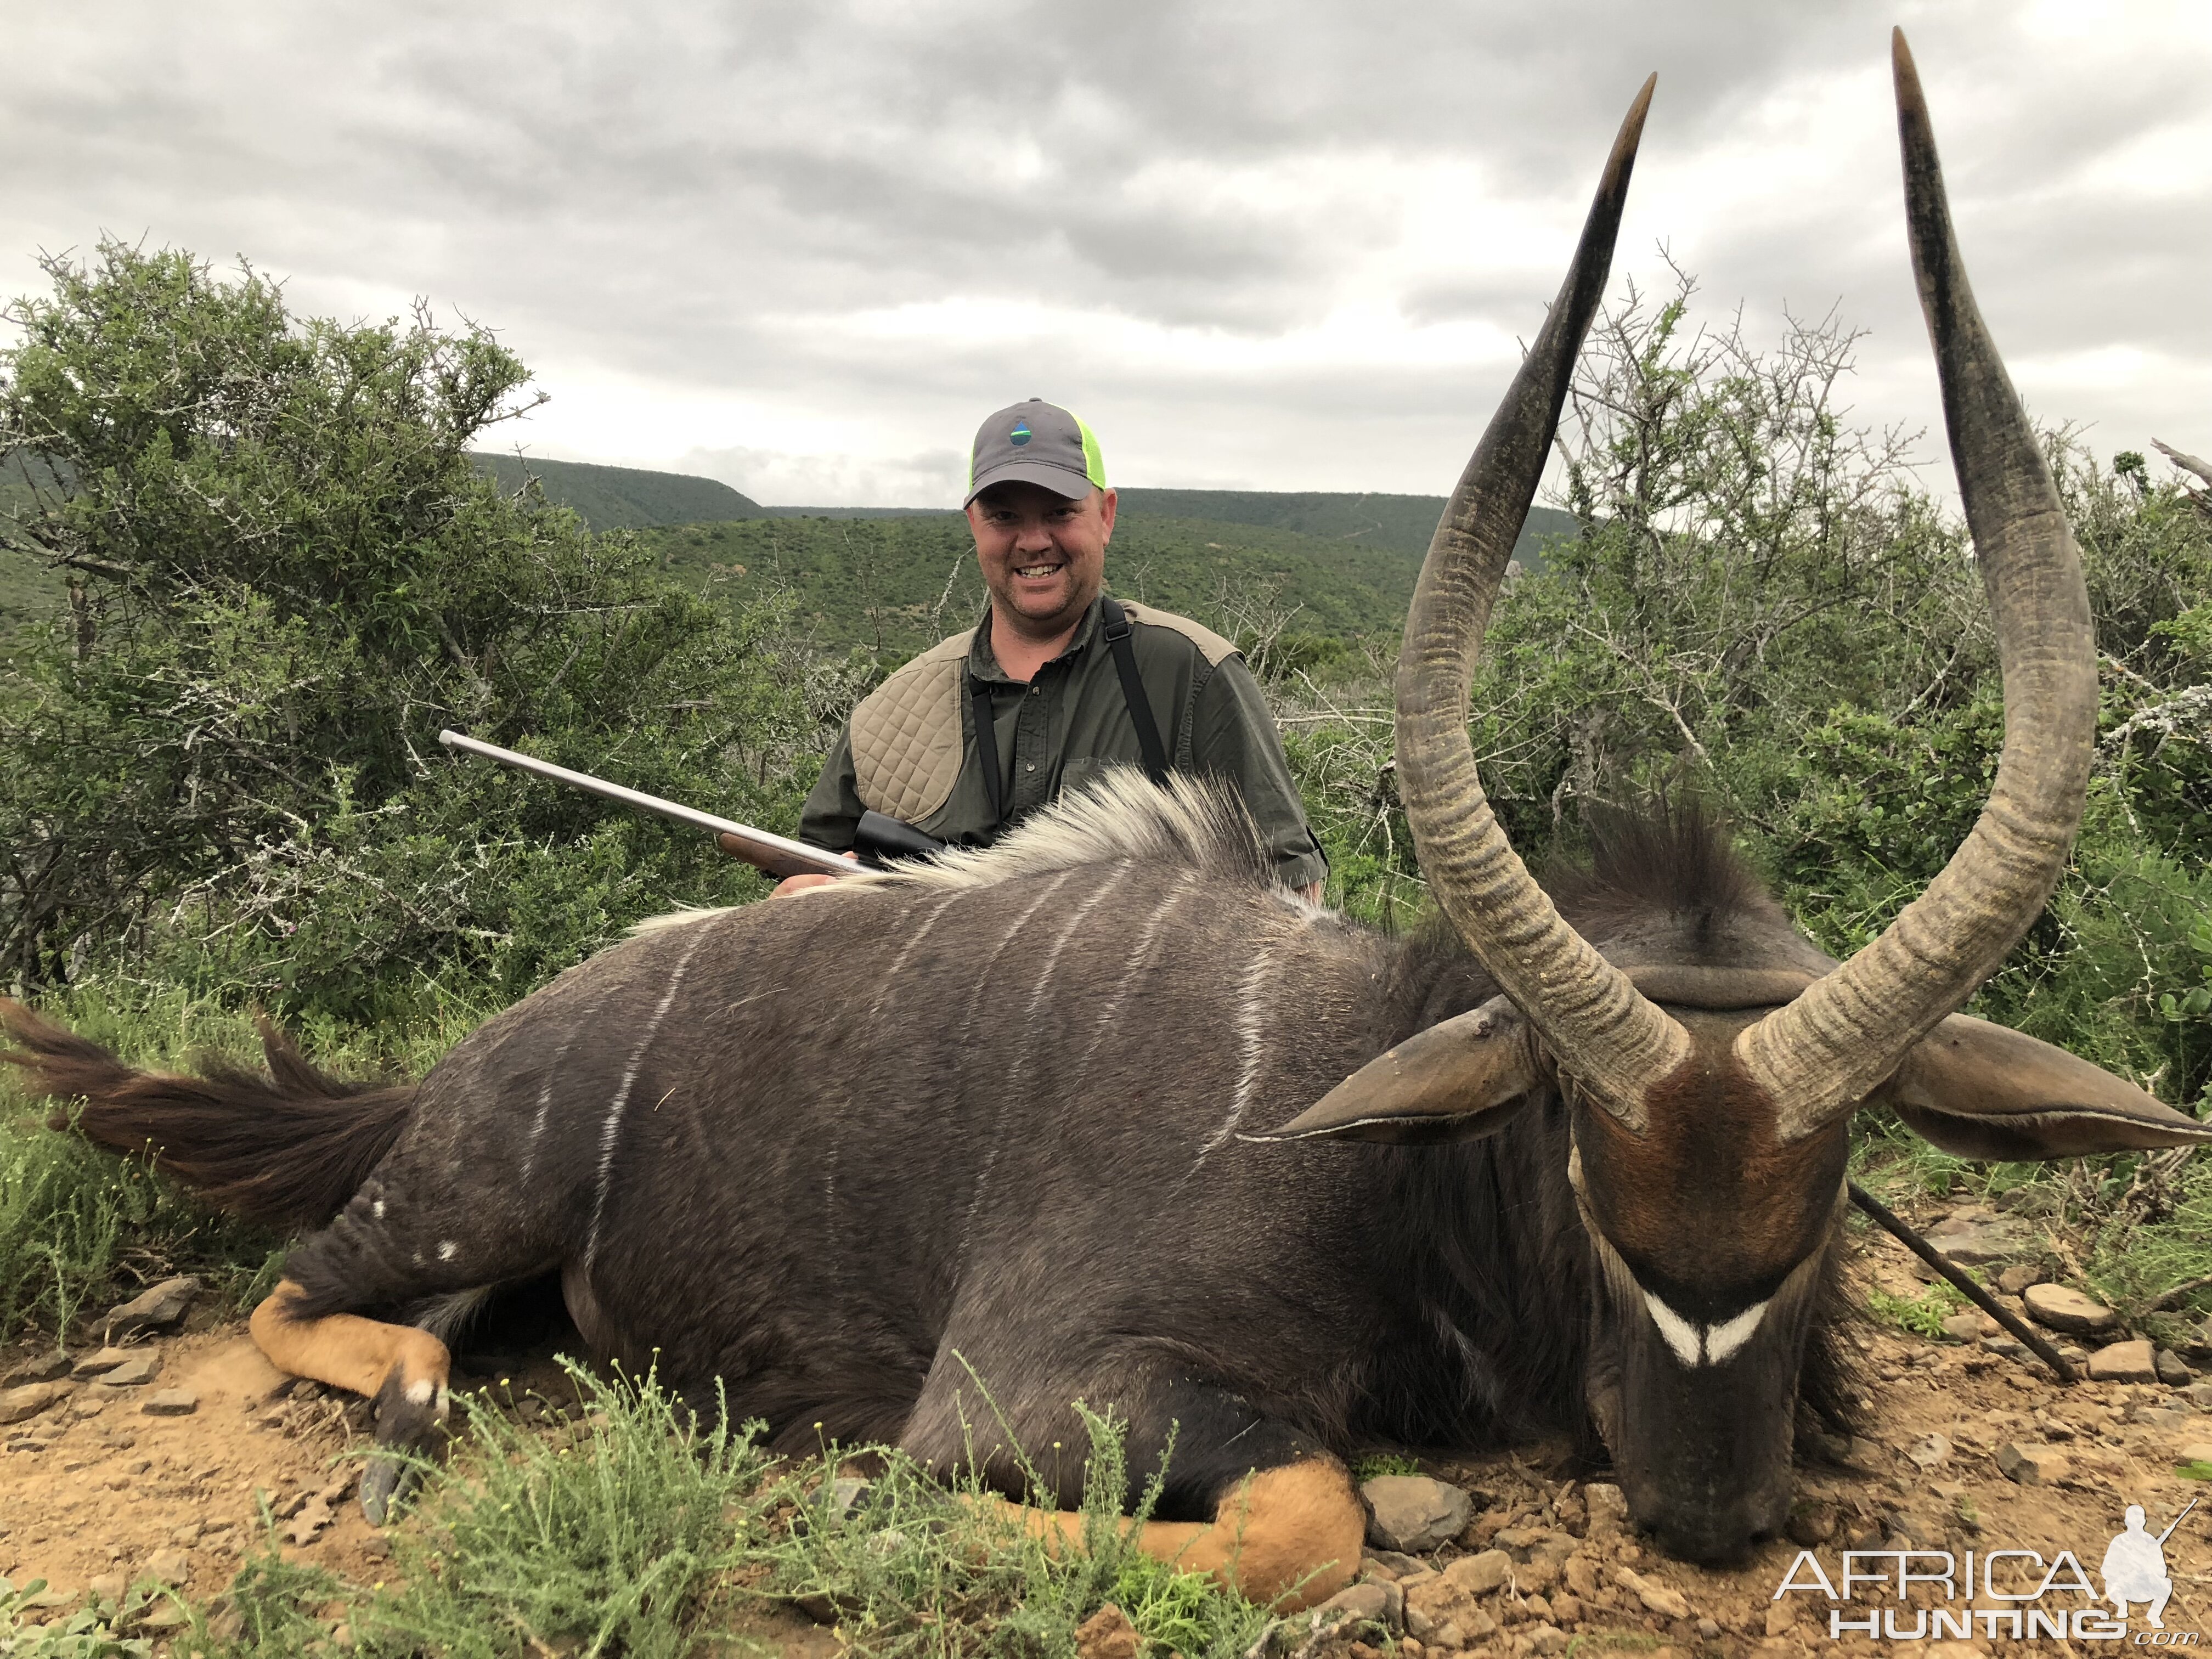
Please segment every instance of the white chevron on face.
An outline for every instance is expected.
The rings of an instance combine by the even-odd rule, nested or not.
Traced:
[[[1723,1322],[1700,1327],[1677,1313],[1648,1290],[1643,1295],[1647,1310],[1668,1348],[1686,1368],[1723,1364],[1741,1350],[1755,1333],[1771,1300],[1757,1302]]]

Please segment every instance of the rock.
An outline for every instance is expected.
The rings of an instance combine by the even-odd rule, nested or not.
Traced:
[[[97,1601],[109,1603],[118,1602],[128,1589],[128,1580],[120,1574],[109,1574],[94,1577],[88,1582],[88,1591]]]
[[[1970,1309],[1951,1316],[1942,1322],[1941,1328],[1945,1336],[1953,1341],[1969,1342],[2001,1330],[1996,1322],[1978,1310]]]
[[[1995,1456],[2000,1470],[2008,1480],[2023,1486],[2053,1486],[2063,1478],[2067,1466],[2064,1455],[2049,1448],[2008,1443],[1998,1448]]]
[[[1628,1530],[1628,1510],[1624,1493],[1618,1486],[1607,1483],[1585,1485],[1582,1492],[1589,1516],[1589,1534],[1595,1539],[1623,1534]]]
[[[2094,1381],[2134,1382],[2155,1382],[2157,1379],[2152,1346],[2146,1339],[2115,1342],[2096,1351],[2088,1358],[2087,1375]]]
[[[1562,1576],[1568,1591],[1577,1599],[1587,1602],[1595,1598],[1599,1589],[1596,1561],[1586,1554],[1575,1554],[1564,1564]]]
[[[159,1602],[142,1611],[134,1621],[139,1628],[160,1631],[180,1628],[190,1622],[190,1613],[174,1600],[165,1598]]]
[[[1527,1636],[1531,1646],[1530,1650],[1548,1659],[1565,1652],[1571,1643],[1566,1633],[1547,1621],[1538,1624]]]
[[[192,1390],[179,1389],[159,1391],[145,1401],[141,1408],[143,1414],[161,1417],[178,1417],[193,1414],[198,1408],[198,1395]]]
[[[112,1309],[106,1318],[105,1340],[111,1344],[138,1334],[171,1331],[180,1324],[202,1285],[196,1277],[182,1276],[159,1282],[136,1297]]]
[[[2194,1371],[2179,1356],[2168,1349],[2158,1348],[2154,1352],[2154,1367],[2159,1381],[2171,1387],[2185,1389],[2194,1379]]]
[[[1381,1549],[1414,1554],[1437,1548],[1458,1535],[1473,1516],[1473,1501],[1464,1489],[1421,1476],[1380,1476],[1361,1484],[1360,1495],[1370,1509],[1367,1540]]]
[[[2044,1276],[2040,1269],[2031,1266],[2017,1264],[2004,1267],[1997,1274],[1994,1282],[1997,1290],[2006,1295],[2020,1295],[2032,1286],[2042,1282]]]
[[[1395,1583],[1372,1581],[1352,1585],[1323,1603],[1316,1613],[1316,1623],[1327,1620],[1370,1623],[1382,1626],[1394,1634],[1404,1627],[1404,1596]]]
[[[1109,1602],[1079,1626],[1076,1632],[1079,1659],[1136,1659],[1141,1645],[1136,1631],[1121,1607]]]
[[[1443,1571],[1401,1583],[1407,1630],[1431,1646],[1448,1648],[1464,1645],[1464,1640],[1447,1640],[1439,1633],[1455,1622],[1462,1631],[1471,1627],[1477,1598],[1495,1591],[1514,1575],[1512,1559],[1504,1550],[1492,1549],[1451,1562]]]
[[[112,1366],[95,1380],[95,1387],[114,1389],[141,1386],[153,1380],[159,1370],[159,1357],[149,1352],[139,1351]]]
[[[110,1346],[77,1358],[71,1365],[71,1374],[81,1380],[88,1380],[106,1374],[118,1365],[142,1354],[143,1349]]]
[[[75,1386],[68,1381],[58,1379],[26,1384],[0,1393],[0,1425],[23,1421],[37,1414],[68,1395]]]
[[[1509,1553],[1494,1547],[1449,1564],[1439,1575],[1443,1583],[1467,1596],[1480,1595],[1498,1589],[1512,1577],[1514,1565]]]
[[[334,1519],[329,1504],[319,1494],[307,1499],[299,1509],[284,1530],[285,1534],[294,1544],[303,1547],[313,1542],[319,1534],[331,1524]]]
[[[1431,1571],[1424,1563],[1411,1556],[1386,1549],[1369,1551],[1363,1556],[1362,1572],[1377,1573],[1400,1581],[1410,1575]]]
[[[855,1477],[839,1477],[823,1485],[813,1496],[814,1522],[833,1526],[848,1518],[861,1504],[872,1490],[869,1480]],[[326,1502],[336,1504],[346,1494],[325,1493]]]
[[[374,1533],[359,1540],[356,1546],[356,1552],[366,1559],[379,1561],[389,1560],[392,1554],[392,1547],[389,1538],[381,1533]]]
[[[1717,1621],[1709,1617],[1701,1617],[1695,1623],[1700,1638],[1709,1642],[1718,1640],[1722,1633],[1722,1628]]]
[[[34,1383],[55,1381],[70,1375],[73,1362],[67,1354],[58,1350],[50,1354],[38,1356],[21,1361],[0,1379],[0,1389],[9,1389]]]
[[[165,1547],[155,1552],[137,1575],[137,1582],[150,1582],[166,1588],[175,1588],[184,1584],[190,1574],[191,1562],[189,1553],[182,1548]]]
[[[1689,1616],[1689,1606],[1681,1593],[1661,1581],[1638,1574],[1632,1568],[1620,1567],[1615,1571],[1616,1583],[1624,1589],[1635,1595],[1646,1609],[1666,1618],[1684,1619]]]
[[[2017,1218],[2000,1217],[1981,1206],[1966,1206],[1954,1212],[1925,1235],[1926,1241],[1954,1264],[1966,1267],[1982,1266],[2018,1255],[2033,1247],[2027,1225]]]
[[[2088,1334],[2106,1330],[2118,1322],[2116,1311],[2069,1287],[2051,1284],[2039,1284],[2027,1289],[2022,1298],[2030,1317],[2047,1328],[2063,1332]]]
[[[2192,1425],[2197,1414],[2186,1407],[2161,1405],[2147,1404],[2137,1406],[2130,1414],[2130,1421],[2148,1426],[2169,1430],[2185,1430]]]
[[[2212,1382],[2202,1381],[2189,1384],[2179,1392],[2200,1410],[2212,1411]]]
[[[1809,1498],[1799,1498],[1794,1504],[1784,1527],[1785,1535],[1793,1542],[1808,1548],[1824,1544],[1834,1536],[1839,1514],[1832,1504]]]
[[[1952,1443],[1942,1434],[1931,1432],[1914,1443],[1906,1451],[1907,1459],[1923,1470],[1933,1470],[1948,1461],[1953,1450]]]

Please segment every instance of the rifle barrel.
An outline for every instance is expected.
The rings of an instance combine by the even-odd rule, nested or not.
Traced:
[[[2193,1497],[2188,1504],[2163,1532],[2157,1535],[2157,1540],[2161,1547],[2199,1500]]]
[[[859,873],[859,866],[842,855],[490,744],[448,728],[439,732],[439,742],[451,749],[550,779],[582,791],[715,835],[723,851],[778,877],[809,872],[843,877]]]

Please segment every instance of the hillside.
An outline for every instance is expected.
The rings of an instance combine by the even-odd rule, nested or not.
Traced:
[[[520,488],[526,469],[538,478],[548,500],[574,509],[592,529],[654,527],[769,519],[896,521],[932,519],[951,512],[950,508],[763,506],[722,483],[691,475],[479,453],[471,459],[508,489]],[[1193,520],[1293,532],[1319,541],[1347,542],[1423,555],[1445,503],[1443,496],[1343,492],[1282,492],[1138,488],[1118,489],[1122,519]],[[1539,507],[1532,511],[1516,556],[1530,566],[1540,561],[1536,550],[1545,538],[1577,533],[1571,514]]]
[[[550,501],[571,508],[593,530],[632,530],[658,550],[672,574],[739,599],[787,588],[817,641],[833,649],[861,644],[904,655],[964,623],[983,597],[963,517],[952,510],[766,507],[720,482],[689,475],[477,453],[473,463],[509,490],[520,488],[526,466]],[[1399,625],[1444,498],[1398,495],[1202,490],[1125,488],[1108,571],[1115,592],[1221,624],[1233,605],[1259,605],[1291,616],[1290,632],[1350,636],[1389,632]],[[64,584],[24,554],[0,546],[0,635],[58,606]],[[1515,551],[1525,566],[1540,566],[1544,541],[1576,532],[1570,514],[1537,507]],[[0,470],[0,495],[24,501],[26,478]]]
[[[785,592],[818,644],[833,649],[860,644],[903,656],[972,620],[984,596],[964,519],[946,514],[861,518],[830,516],[764,519],[640,531],[672,575],[739,600]],[[1218,518],[1168,517],[1139,509],[1121,515],[1107,562],[1109,583],[1116,594],[1159,605],[1234,633],[1234,611],[1289,613],[1289,633],[1347,637],[1391,633],[1402,623],[1427,538],[1418,550],[1341,532],[1334,536]],[[1267,497],[1252,495],[1241,502],[1256,514],[1266,509]],[[1541,537],[1531,532],[1520,552],[1531,562]]]
[[[526,473],[537,477],[548,500],[574,510],[592,530],[599,531],[752,518],[763,513],[757,503],[720,482],[700,477],[647,470],[526,458],[478,452],[471,459],[509,490],[520,489]]]

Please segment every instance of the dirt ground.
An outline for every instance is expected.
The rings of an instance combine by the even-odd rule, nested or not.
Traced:
[[[1734,1571],[1706,1571],[1667,1560],[1604,1521],[1605,1494],[1553,1478],[1540,1450],[1423,1466],[1477,1494],[1476,1521],[1425,1567],[1502,1546],[1525,1565],[1480,1604],[1497,1628],[1464,1638],[1469,1653],[1554,1653],[1610,1646],[1722,1655],[1871,1650],[1943,1659],[1967,1652],[2084,1651],[2082,1647],[1977,1634],[1971,1644],[1830,1638],[1824,1597],[1774,1594],[1802,1547],[1836,1579],[1844,1550],[2039,1550],[2046,1561],[2069,1549],[2093,1579],[2130,1504],[2143,1505],[2154,1534],[2209,1486],[2175,1472],[2184,1452],[2212,1445],[2212,1416],[2179,1389],[2090,1382],[2063,1389],[2033,1361],[1865,1328],[1872,1429],[1847,1449],[1849,1467],[1802,1470],[1793,1533]],[[362,1585],[385,1577],[389,1544],[360,1515],[344,1452],[361,1444],[363,1408],[309,1383],[292,1384],[260,1358],[240,1322],[213,1323],[203,1312],[179,1336],[158,1341],[159,1374],[142,1388],[82,1384],[35,1417],[0,1431],[0,1577],[47,1579],[57,1610],[152,1571],[204,1601],[222,1591],[258,1530],[261,1501],[286,1519],[286,1555],[317,1562]],[[2165,1626],[2212,1639],[2212,1517],[2206,1504],[2185,1519],[2165,1548],[2174,1589]],[[1907,1295],[1921,1288],[1901,1248],[1877,1236],[1859,1266],[1869,1281]],[[516,1390],[562,1398],[564,1376],[544,1352],[493,1364]],[[825,1651],[826,1635],[796,1620],[762,1626],[788,1653]],[[1996,1455],[2013,1446],[2047,1461],[2035,1485],[2007,1478]],[[1854,1613],[1889,1606],[1911,1630],[1916,1605],[1947,1606],[1939,1591],[1916,1590],[1912,1605],[1866,1601],[1863,1589]],[[190,1415],[148,1415],[153,1395],[177,1389],[198,1395]],[[1405,1644],[1408,1659],[1437,1659],[1450,1650]],[[1402,1562],[1377,1564],[1373,1577],[1408,1574]],[[2140,1606],[2125,1646],[2148,1635]],[[481,1360],[458,1381],[492,1382]],[[0,1352],[0,1375],[31,1355]]]

